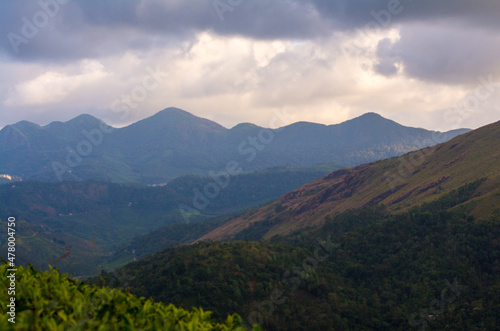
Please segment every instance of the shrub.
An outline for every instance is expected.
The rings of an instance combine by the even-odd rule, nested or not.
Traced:
[[[211,313],[200,308],[194,308],[190,311],[177,308],[173,304],[168,305],[137,297],[127,292],[123,292],[117,289],[101,288],[94,285],[88,285],[71,278],[55,269],[43,272],[35,270],[31,265],[27,267],[19,266],[15,275],[15,298],[16,308],[15,323],[9,322],[5,303],[10,302],[9,288],[10,284],[8,266],[4,261],[0,267],[0,299],[1,305],[0,312],[4,317],[0,319],[0,330],[187,330],[246,330],[243,326],[241,318],[237,314],[229,315],[224,323],[217,323],[211,318]],[[260,330],[256,326],[253,330]]]

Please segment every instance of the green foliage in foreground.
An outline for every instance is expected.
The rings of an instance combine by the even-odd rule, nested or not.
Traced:
[[[167,305],[140,298],[120,290],[87,285],[70,278],[65,274],[61,274],[56,270],[42,272],[35,270],[33,266],[25,267],[20,266],[16,273],[16,280],[15,299],[16,307],[15,324],[8,322],[5,302],[9,302],[10,298],[8,291],[10,281],[7,277],[9,266],[3,263],[0,267],[0,295],[1,309],[0,330],[247,330],[243,327],[241,318],[236,314],[227,317],[225,323],[216,323],[212,318],[210,312],[195,308],[191,312],[177,308],[171,304]]]

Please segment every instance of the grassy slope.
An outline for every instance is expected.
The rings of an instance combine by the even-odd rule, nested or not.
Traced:
[[[331,216],[347,210],[365,207],[381,203],[386,205],[389,211],[402,212],[413,206],[435,199],[467,182],[471,182],[479,178],[486,178],[479,190],[481,195],[473,200],[471,206],[473,216],[485,218],[499,213],[499,203],[500,173],[498,165],[500,161],[500,121],[455,138],[448,142],[399,157],[362,165],[348,170],[339,170],[285,195],[276,201],[264,207],[249,212],[225,224],[199,239],[227,239],[256,222],[268,222],[270,226],[267,232],[263,234],[263,238],[270,238],[277,234],[285,234],[307,226],[321,224],[327,216]]]

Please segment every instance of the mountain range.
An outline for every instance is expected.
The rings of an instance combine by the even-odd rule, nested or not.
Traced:
[[[243,172],[249,172],[278,166],[303,167],[326,163],[334,163],[345,166],[353,166],[402,154],[448,140],[469,130],[461,129],[442,133],[403,126],[374,113],[369,113],[337,125],[326,125],[303,122],[286,125],[278,129],[269,129],[246,123],[227,129],[212,121],[197,117],[178,108],[167,108],[150,117],[122,128],[114,128],[89,115],[81,115],[67,122],[53,122],[45,126],[23,121],[4,127],[0,132],[0,173],[27,179],[49,181],[94,179],[122,183],[143,183],[148,184],[165,183],[179,176],[188,174],[207,175],[212,171],[222,171],[235,162]]]

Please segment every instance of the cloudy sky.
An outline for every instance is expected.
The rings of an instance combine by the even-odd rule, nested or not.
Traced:
[[[368,112],[375,112],[405,125],[445,131],[461,127],[476,128],[500,119],[500,1],[396,0],[129,0],[86,1],[70,0],[1,0],[0,5],[0,127],[25,119],[43,125],[55,120],[66,121],[82,113],[91,114],[115,126],[122,126],[152,115],[162,109],[174,106],[215,121],[229,128],[241,122],[250,122],[268,127],[276,111],[289,114],[291,121],[307,121],[328,124],[338,123]]]

